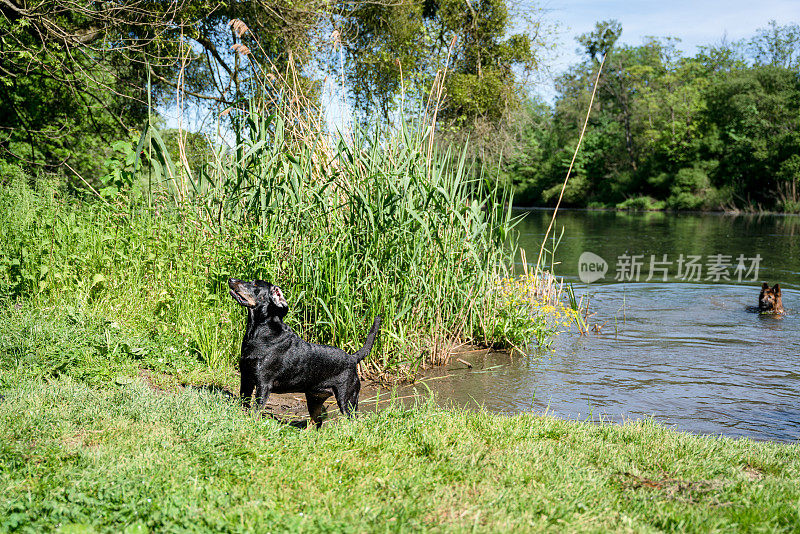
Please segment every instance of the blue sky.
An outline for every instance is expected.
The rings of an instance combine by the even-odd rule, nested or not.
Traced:
[[[623,30],[620,42],[631,45],[640,45],[646,36],[677,37],[681,39],[679,47],[690,55],[696,52],[697,46],[718,43],[724,37],[733,41],[752,36],[758,28],[765,27],[772,18],[780,24],[800,23],[800,0],[686,0],[658,1],[653,0],[605,1],[579,0],[544,0],[536,4],[546,10],[545,20],[561,24],[559,32],[560,42],[551,64],[555,72],[563,71],[565,67],[578,61],[576,36],[593,30],[595,22],[614,18],[621,22]]]

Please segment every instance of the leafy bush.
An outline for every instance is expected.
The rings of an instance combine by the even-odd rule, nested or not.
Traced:
[[[658,201],[648,196],[639,196],[630,198],[616,205],[616,209],[622,210],[645,211],[654,211],[663,210],[666,206],[666,202],[662,201]]]
[[[670,196],[667,200],[667,206],[672,209],[683,210],[696,210],[706,208],[716,198],[715,191],[711,184],[708,174],[702,169],[698,167],[684,168],[678,171],[674,178]]]
[[[590,183],[583,174],[571,176],[564,190],[562,201],[563,205],[580,205],[584,203],[589,191]],[[542,197],[545,202],[553,205],[557,202],[564,183],[559,183],[547,189],[542,193]]]

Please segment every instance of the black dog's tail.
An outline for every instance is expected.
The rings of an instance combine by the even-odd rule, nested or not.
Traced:
[[[372,327],[367,337],[367,339],[363,347],[353,355],[356,359],[356,362],[359,362],[366,357],[370,353],[374,343],[380,327],[381,321],[381,316],[376,316]]]

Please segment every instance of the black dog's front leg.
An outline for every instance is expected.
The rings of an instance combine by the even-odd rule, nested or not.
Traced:
[[[272,383],[264,380],[258,376],[258,371],[251,361],[243,359],[240,363],[241,380],[240,391],[240,396],[245,407],[250,408],[252,403],[253,395],[255,389],[255,406],[258,411],[262,410],[267,401],[272,387]]]
[[[256,393],[255,398],[257,411],[262,411],[266,404],[271,391],[272,383],[259,381],[258,385],[256,387]]]
[[[246,362],[242,361],[240,364],[241,379],[240,388],[240,397],[244,406],[248,409],[250,407],[253,393],[256,383],[254,371],[250,369]]]
[[[324,407],[324,403],[331,395],[329,392],[324,391],[320,392],[305,392],[310,419],[317,428],[320,428],[322,424],[322,414]]]

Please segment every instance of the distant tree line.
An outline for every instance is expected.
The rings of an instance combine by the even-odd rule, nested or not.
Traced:
[[[529,102],[527,125],[521,129],[519,148],[503,164],[503,176],[516,190],[518,204],[551,205],[558,197],[582,126],[596,69],[603,55],[607,55],[586,135],[562,201],[567,206],[689,210],[738,209],[800,211],[800,27],[772,23],[749,40],[704,47],[693,57],[685,57],[676,47],[676,40],[651,38],[641,46],[614,45],[622,30],[616,20],[597,24],[596,30],[577,39],[586,52],[585,61],[573,67],[557,81],[558,96],[553,107]]]

